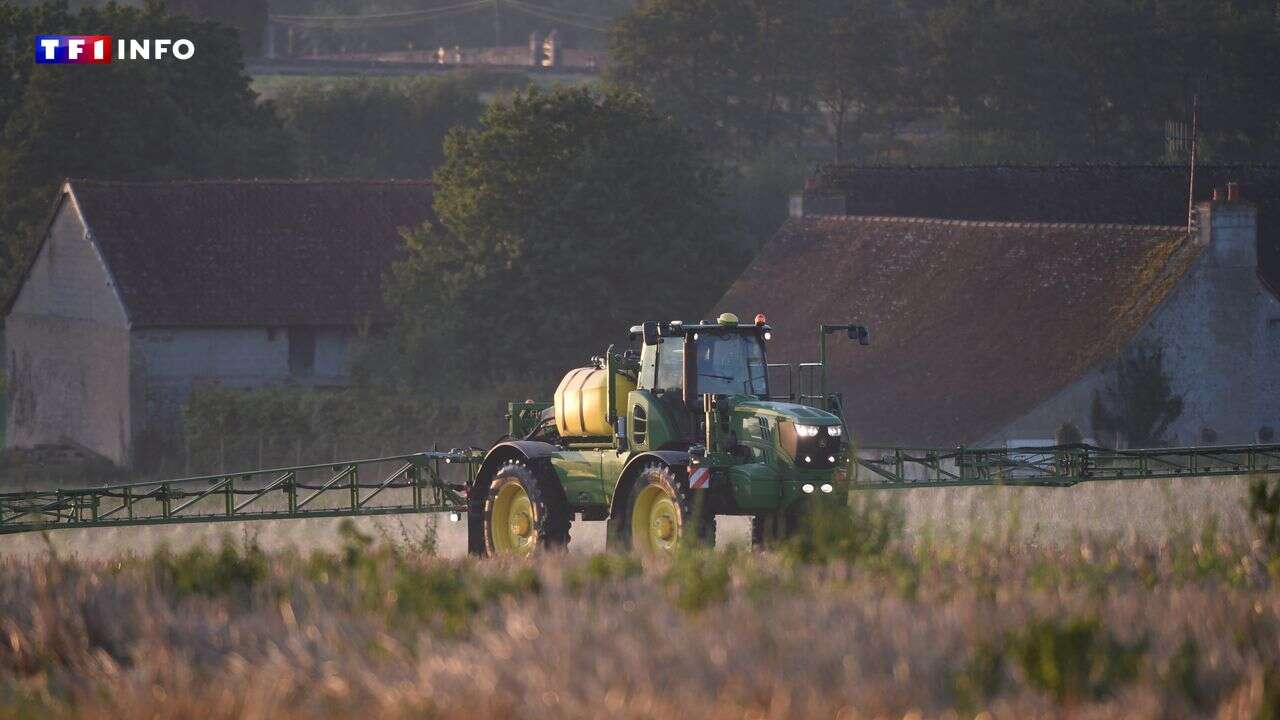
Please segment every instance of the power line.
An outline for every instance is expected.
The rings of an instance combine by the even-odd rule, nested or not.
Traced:
[[[269,21],[282,25],[312,29],[319,28],[344,29],[371,29],[408,26],[415,24],[484,11],[492,7],[495,14],[495,32],[499,34],[503,5],[524,14],[568,26],[603,33],[608,31],[595,22],[609,23],[611,18],[573,11],[552,8],[519,0],[471,0],[471,1],[421,10],[363,15],[269,15]]]
[[[480,11],[493,4],[495,0],[471,0],[473,1],[415,11],[366,15],[309,16],[299,15],[270,15],[269,20],[277,24],[309,27],[342,26],[352,27],[402,25]]]
[[[507,6],[525,14],[569,26],[607,34],[608,29],[550,13],[540,9],[536,6],[530,6],[518,0],[505,0]]]
[[[612,22],[615,19],[611,17],[560,8],[553,8],[525,0],[519,0],[517,3],[550,13],[568,16],[576,16],[586,21],[594,21],[604,23]]]

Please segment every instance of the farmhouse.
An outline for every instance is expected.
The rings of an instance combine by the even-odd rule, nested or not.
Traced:
[[[196,382],[212,381],[240,388],[273,385],[340,386],[347,382],[347,353],[356,334],[385,322],[380,281],[402,246],[398,229],[422,224],[431,215],[431,185],[422,181],[198,181],[139,183],[69,180],[63,185],[34,258],[4,310],[9,397],[6,442],[11,447],[73,443],[123,465],[130,464],[140,443],[173,433],[183,399]]]
[[[717,306],[766,313],[776,330],[772,360],[794,362],[814,359],[816,321],[869,324],[873,345],[832,344],[830,383],[845,395],[854,432],[865,444],[974,445],[1051,445],[1068,422],[1088,441],[1126,445],[1115,418],[1126,402],[1141,409],[1154,397],[1125,389],[1121,368],[1136,368],[1169,384],[1165,400],[1181,409],[1150,425],[1162,442],[1186,445],[1275,441],[1280,430],[1280,301],[1276,300],[1280,217],[1261,227],[1259,218],[1280,216],[1280,167],[1207,168],[1200,177],[1220,181],[1217,199],[1203,198],[1196,206],[1194,227],[1187,229],[1186,168],[1092,166],[1045,168],[832,168],[792,201],[792,216]],[[1227,181],[1243,178],[1227,195]]]

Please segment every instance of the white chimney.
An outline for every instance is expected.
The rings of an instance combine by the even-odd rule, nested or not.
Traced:
[[[1236,183],[1230,183],[1225,193],[1214,190],[1214,200],[1197,205],[1198,223],[1201,240],[1208,245],[1211,266],[1221,268],[1257,268],[1258,260],[1257,233],[1257,209],[1254,204],[1241,199]]]

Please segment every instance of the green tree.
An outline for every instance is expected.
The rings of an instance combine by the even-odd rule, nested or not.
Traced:
[[[793,135],[807,123],[815,58],[810,53],[813,11],[807,0],[646,0],[615,24],[610,36],[610,79],[639,88],[652,95],[660,108],[672,112],[708,145],[747,154],[780,136]]]
[[[670,318],[694,308],[700,311],[721,291],[727,270],[737,264],[723,256],[724,235],[719,203],[720,177],[685,133],[636,92],[561,88],[548,93],[532,89],[489,107],[476,129],[454,129],[445,142],[446,161],[435,174],[437,223],[405,232],[409,256],[392,271],[387,297],[400,316],[399,336],[420,377],[448,381],[464,369],[469,378],[551,373],[604,348],[601,343],[624,339],[627,326],[645,318]]]
[[[825,118],[837,164],[850,159],[850,144],[858,145],[871,141],[858,155],[870,156],[899,147],[898,132],[904,123],[921,115],[922,96],[920,83],[916,81],[920,59],[917,52],[918,34],[910,10],[894,0],[855,0],[815,3],[811,15],[813,93]]]
[[[329,84],[302,81],[286,86],[274,101],[284,126],[297,138],[299,172],[305,176],[332,177],[428,177],[443,160],[443,143],[446,132],[456,125],[474,125],[483,109],[475,82],[470,77],[453,78],[377,79],[344,80]]]
[[[955,149],[952,158],[968,161],[1154,160],[1165,153],[1165,121],[1187,121],[1192,95],[1201,92],[1205,157],[1246,160],[1280,149],[1280,98],[1275,91],[1280,79],[1273,59],[1280,53],[1280,25],[1271,2],[1251,0],[1205,3],[1188,0],[1148,3],[1131,0],[952,0],[930,11],[927,25],[928,85],[935,105],[944,111]]]
[[[1129,447],[1160,447],[1167,443],[1166,434],[1170,425],[1181,415],[1184,405],[1182,397],[1173,392],[1170,380],[1163,367],[1163,348],[1149,343],[1138,343],[1116,362],[1113,375],[1103,391],[1095,391],[1091,415],[1095,436],[1100,440],[1116,434],[1124,438]]]
[[[168,15],[161,5],[150,3],[141,8],[108,5],[103,9],[83,8],[74,15],[65,14],[63,3],[48,3],[20,13],[7,3],[0,6],[0,15],[18,20],[5,25],[8,44],[30,50],[34,33],[102,33],[125,37],[191,38],[197,50],[189,61],[119,62],[101,66],[35,66],[16,78],[22,88],[7,88],[0,96],[20,98],[5,118],[0,145],[0,268],[9,284],[32,248],[38,223],[45,215],[59,183],[65,177],[136,179],[179,177],[283,176],[292,173],[292,144],[268,105],[259,104],[245,77],[235,32],[222,26]],[[37,18],[59,19],[36,27]]]

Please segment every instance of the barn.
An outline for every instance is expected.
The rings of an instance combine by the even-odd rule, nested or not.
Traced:
[[[319,387],[348,383],[348,354],[353,338],[388,321],[382,303],[382,278],[403,247],[399,229],[420,225],[431,216],[432,187],[426,181],[217,181],[115,182],[70,179],[63,184],[43,232],[39,248],[5,307],[6,366],[8,382],[7,447],[72,444],[128,466],[142,440],[176,432],[183,399],[197,382],[215,382],[242,388],[287,384]]]
[[[770,360],[795,363],[815,359],[815,323],[857,321],[871,326],[872,346],[833,345],[829,373],[831,388],[844,393],[854,431],[866,445],[1052,445],[1069,425],[1084,439],[1113,446],[1131,444],[1115,416],[1153,414],[1150,443],[1189,445],[1275,441],[1280,427],[1280,301],[1276,296],[1278,228],[1260,224],[1260,209],[1271,224],[1280,204],[1280,167],[1209,168],[1202,177],[1222,180],[1215,199],[1205,187],[1189,227],[1186,168],[1104,166],[1029,168],[834,168],[792,200],[792,215],[716,307],[766,313],[776,329]],[[1158,387],[1146,396],[1130,389],[1148,380]],[[1232,177],[1248,179],[1226,192]]]

